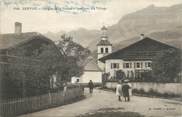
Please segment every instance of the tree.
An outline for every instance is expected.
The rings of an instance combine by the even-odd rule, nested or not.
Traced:
[[[153,77],[157,80],[155,81],[162,82],[174,82],[175,78],[177,78],[179,73],[180,73],[181,69],[181,52],[179,50],[175,49],[171,49],[169,50],[165,50],[157,54],[157,55],[153,61],[152,65],[153,73]]]
[[[70,81],[71,77],[74,76],[79,76],[81,75],[83,71],[83,67],[79,63],[83,62],[82,59],[84,59],[86,54],[80,54],[81,51],[85,52],[85,49],[78,44],[75,44],[72,40],[70,36],[68,39],[63,41],[68,42],[68,47],[66,47],[66,49],[65,53],[69,53],[70,48],[75,48],[76,46],[76,54],[73,56],[68,55],[64,54],[65,55],[61,54],[53,44],[46,44],[46,43],[39,45],[39,43],[36,47],[35,44],[29,44],[24,46],[18,47],[11,52],[10,55],[12,54],[18,56],[17,58],[9,58],[7,59],[10,64],[6,65],[6,69],[3,68],[1,83],[1,89],[3,93],[5,98],[10,97],[22,97],[29,96],[38,95],[49,92],[50,90],[50,77],[51,77],[56,74],[57,78],[58,84],[61,84],[63,80],[64,81]],[[61,49],[61,47],[58,48]]]
[[[78,77],[82,75],[83,71],[84,64],[83,64],[86,58],[89,56],[90,52],[89,50],[83,47],[79,44],[74,42],[72,37],[70,36],[66,36],[68,35],[64,34],[61,36],[62,40],[57,44],[57,46],[62,53],[64,53],[66,59],[65,62],[64,73],[62,73],[63,77],[62,75],[63,80],[70,81],[72,76],[78,76]]]
[[[60,51],[66,55],[67,56],[72,56],[76,58],[77,58],[78,62],[82,61],[80,62],[83,63],[83,59],[84,61],[86,57],[87,58],[90,54],[90,50],[86,48],[85,48],[79,44],[73,41],[73,37],[69,36],[66,36],[66,34],[64,34],[61,36],[62,40],[57,44],[57,46],[60,50]]]

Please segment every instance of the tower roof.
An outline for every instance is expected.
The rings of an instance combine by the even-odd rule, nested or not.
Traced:
[[[107,46],[107,45],[111,46],[112,44],[107,40],[100,40],[97,45],[98,46]]]
[[[107,30],[106,26],[104,26],[100,29],[103,30]]]

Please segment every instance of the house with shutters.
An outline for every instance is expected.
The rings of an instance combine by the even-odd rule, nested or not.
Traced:
[[[164,50],[176,50],[177,48],[171,46],[158,41],[154,39],[148,38],[150,37],[145,37],[144,34],[141,34],[141,38],[139,41],[132,44],[124,48],[109,54],[98,59],[98,61],[99,61],[104,64],[104,72],[110,74],[110,78],[114,78],[116,77],[116,73],[118,70],[122,70],[127,78],[136,78],[134,79],[140,78],[142,73],[145,72],[151,71],[152,69],[152,61],[156,56],[158,53]]]
[[[16,22],[15,25],[15,31],[14,33],[0,34],[0,76],[2,77],[6,77],[5,71],[8,70],[8,66],[11,65],[15,65],[19,66],[19,63],[21,63],[21,67],[22,66],[26,68],[33,68],[38,66],[42,60],[43,59],[36,58],[44,51],[50,51],[51,53],[55,53],[60,60],[62,59],[64,55],[62,54],[56,46],[53,41],[48,38],[37,32],[22,32],[22,24],[18,22]],[[56,78],[54,77],[54,78],[49,80],[51,80],[51,85],[54,85],[53,81],[54,82],[56,82]],[[50,47],[52,48],[47,48],[46,50],[42,47]]]

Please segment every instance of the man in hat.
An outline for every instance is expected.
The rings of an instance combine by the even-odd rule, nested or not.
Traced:
[[[128,80],[124,80],[124,83],[122,87],[123,96],[125,100],[126,101],[130,101],[129,89],[131,88],[128,84]]]

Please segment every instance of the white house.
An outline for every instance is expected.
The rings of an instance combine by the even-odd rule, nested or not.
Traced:
[[[152,61],[158,53],[164,50],[171,49],[177,49],[173,47],[160,42],[147,37],[144,37],[144,35],[140,35],[143,37],[137,42],[132,44],[125,48],[119,50],[110,54],[99,59],[100,62],[105,63],[105,73],[109,73],[110,74],[110,78],[113,77],[115,78],[116,76],[116,71],[121,70],[124,72],[125,76],[129,78],[139,78],[143,77],[140,75],[145,72],[148,72],[152,70]]]
[[[73,76],[71,79],[71,83],[80,83],[80,77]]]
[[[97,61],[92,58],[89,58],[87,63],[84,68],[84,72],[80,79],[80,83],[87,83],[91,80],[95,83],[101,83],[102,81],[102,70],[98,67],[97,62]]]

